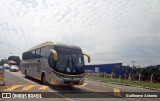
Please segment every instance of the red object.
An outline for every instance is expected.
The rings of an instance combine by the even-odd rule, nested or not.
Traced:
[[[19,67],[19,71],[23,70],[22,69],[22,67]]]

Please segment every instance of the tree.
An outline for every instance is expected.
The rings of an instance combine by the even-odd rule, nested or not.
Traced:
[[[154,66],[153,69],[153,73],[156,81],[160,81],[160,66],[158,65],[156,66]]]
[[[19,56],[9,56],[8,59],[10,62],[12,60],[16,62],[18,66],[19,64],[20,66],[21,61]]]
[[[8,60],[6,59],[1,59],[0,64],[2,66],[6,63],[8,63]]]
[[[113,69],[112,70],[113,73],[116,73],[116,83],[117,81],[117,74],[120,68],[120,66],[119,65],[115,65]]]
[[[138,67],[140,68],[136,68],[136,74],[141,74],[141,72],[142,68]]]
[[[149,78],[151,74],[151,69],[149,67],[146,67],[142,68],[141,72],[143,79],[144,80],[149,79]]]
[[[156,81],[160,81],[160,65],[153,66],[151,65],[152,66],[148,66],[141,69],[141,73],[143,78],[143,80],[150,79],[152,74],[153,74],[154,78]]]
[[[128,65],[126,66],[125,67],[125,74],[128,75],[132,70],[132,68]]]

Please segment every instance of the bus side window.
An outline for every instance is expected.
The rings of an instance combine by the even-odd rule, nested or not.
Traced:
[[[38,49],[36,49],[35,58],[40,58],[40,48]]]
[[[32,54],[31,60],[32,59],[37,58],[35,57],[36,53],[35,55],[35,49],[34,51],[33,49]]]
[[[26,53],[26,57],[27,61],[29,59],[31,59],[32,53],[30,51]]]
[[[46,57],[46,51],[45,47],[42,47],[41,50],[40,57]]]
[[[24,60],[26,60],[26,53],[23,53],[22,58]]]

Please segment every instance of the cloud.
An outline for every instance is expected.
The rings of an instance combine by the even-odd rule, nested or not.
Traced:
[[[66,43],[78,45],[82,48],[84,52],[91,54],[93,64],[97,63],[101,63],[122,62],[125,64],[131,64],[130,61],[133,60],[138,60],[137,65],[142,65],[159,64],[158,58],[142,58],[145,57],[153,57],[159,55],[160,37],[160,1],[158,0],[118,0],[115,1],[111,0],[66,0],[12,0],[8,1],[4,0],[0,3],[0,41],[1,39],[0,49],[5,51],[0,52],[1,59],[10,55],[9,51],[11,50],[16,54],[21,56],[22,52],[36,45],[46,41],[60,41]]]

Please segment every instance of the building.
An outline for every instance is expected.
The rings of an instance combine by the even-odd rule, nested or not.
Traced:
[[[123,75],[125,73],[125,69],[123,65],[122,67],[122,63],[113,63],[111,64],[102,64],[90,65],[86,65],[85,68],[85,72],[91,72],[98,73],[98,72],[110,74],[113,72],[117,74],[115,75]]]
[[[7,63],[10,65],[14,65],[18,64],[14,61],[12,60]]]

